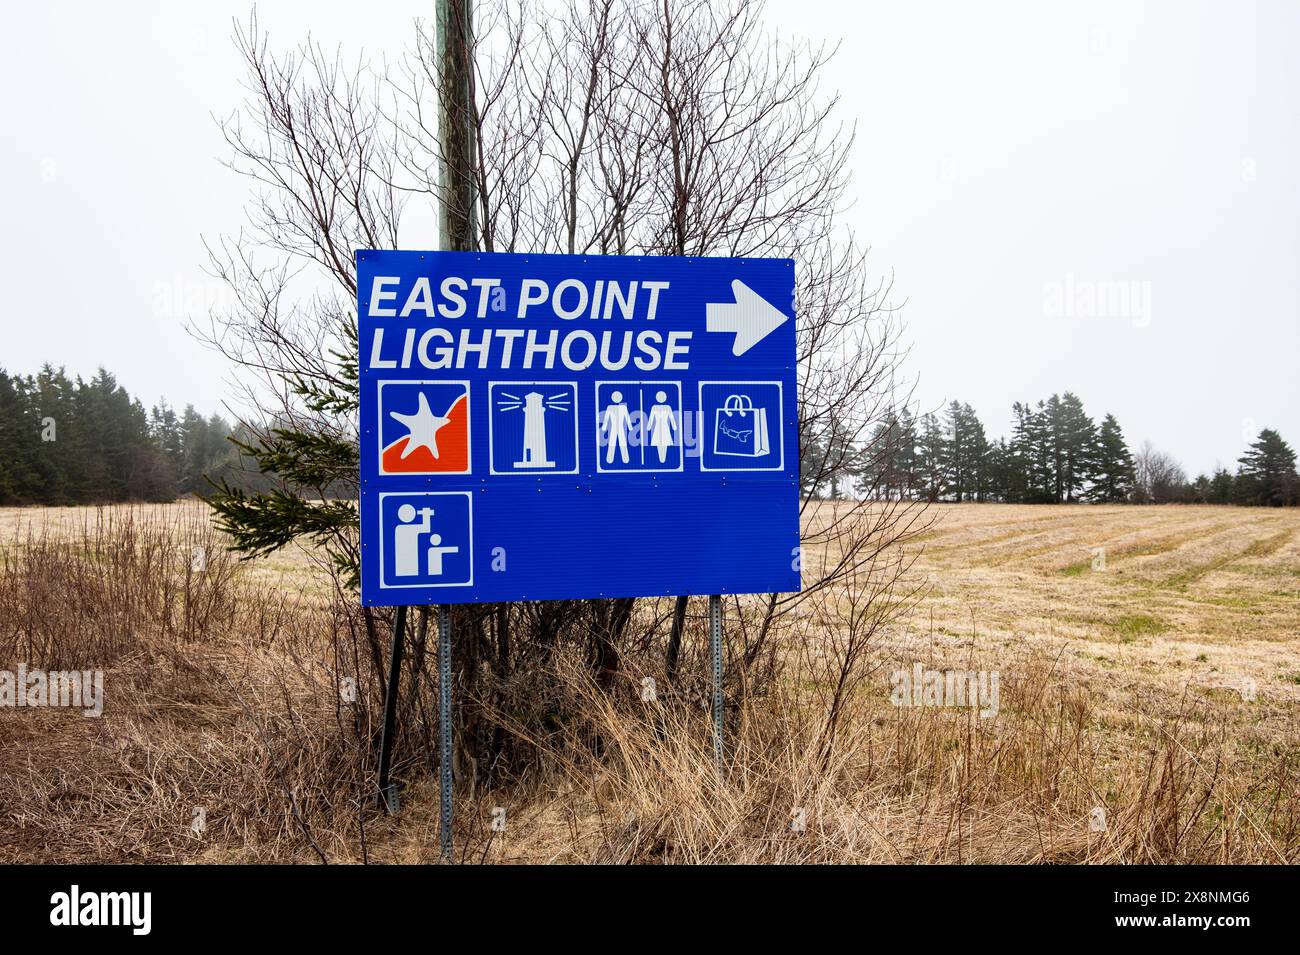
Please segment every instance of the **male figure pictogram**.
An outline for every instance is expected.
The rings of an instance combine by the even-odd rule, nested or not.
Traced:
[[[611,402],[606,407],[602,420],[600,430],[607,443],[606,464],[613,463],[615,450],[618,449],[621,461],[624,465],[629,462],[628,433],[631,428],[631,418],[629,410],[620,391],[612,391]]]

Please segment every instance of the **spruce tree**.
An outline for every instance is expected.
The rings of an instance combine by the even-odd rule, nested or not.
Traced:
[[[1052,433],[1048,406],[1040,400],[1035,407],[1025,404],[1016,406],[1018,420],[1015,440],[1016,452],[1023,462],[1025,491],[1023,503],[1047,503],[1055,501],[1055,471]]]
[[[179,473],[183,462],[183,438],[180,421],[175,412],[164,399],[151,409],[149,419],[149,432],[159,452],[164,455],[175,473]]]
[[[1012,500],[1012,492],[1014,465],[1010,446],[1005,439],[1001,438],[989,444],[983,471],[984,500],[1003,502]]]
[[[1243,503],[1267,506],[1293,506],[1300,502],[1300,478],[1296,478],[1296,453],[1276,430],[1264,429],[1240,460],[1236,482],[1239,500]]]
[[[890,410],[873,430],[867,445],[869,451],[860,455],[855,472],[856,481],[854,487],[859,494],[902,500],[907,494],[911,484],[911,470],[915,441],[910,416],[905,408],[900,414]]]
[[[1034,463],[1036,456],[1033,444],[1033,409],[1028,403],[1014,402],[1013,407],[1014,425],[1006,456],[1007,481],[1006,498],[1010,503],[1031,503],[1034,499]]]
[[[1135,478],[1134,463],[1119,424],[1113,414],[1107,413],[1103,419],[1095,443],[1094,468],[1089,496],[1091,500],[1104,503],[1117,503],[1127,501],[1132,493]]]
[[[940,461],[944,483],[957,502],[962,501],[968,490],[970,461],[969,432],[961,404],[954,399],[946,409],[943,436],[940,446]]]
[[[969,485],[975,501],[984,502],[987,498],[990,481],[988,470],[990,453],[990,444],[984,427],[973,408],[968,404],[963,404],[962,411],[967,433]]]
[[[34,465],[39,432],[31,423],[28,395],[23,379],[11,377],[0,369],[0,504],[13,504],[25,502],[37,484]]]
[[[947,487],[944,474],[944,465],[946,450],[943,428],[937,416],[932,413],[928,413],[922,417],[920,440],[918,444],[918,458],[919,488],[924,497],[931,502],[937,501],[945,492]]]
[[[824,480],[821,466],[828,453],[826,443],[819,434],[809,436],[800,458],[800,496],[820,497],[820,490]]]
[[[1208,502],[1214,504],[1232,504],[1234,493],[1234,481],[1232,473],[1222,466],[1216,466],[1216,470],[1211,478]]]
[[[248,483],[224,473],[211,481],[213,490],[208,500],[215,513],[217,526],[232,537],[234,548],[248,558],[269,554],[301,538],[322,547],[349,586],[359,586],[358,516],[355,502],[359,494],[359,451],[356,434],[285,421],[255,432],[246,431],[229,439],[269,480],[250,492]],[[338,372],[328,377],[288,376],[289,392],[319,422],[340,416],[355,420],[359,405],[356,323],[348,317],[343,348],[329,352]]]
[[[1057,484],[1060,489],[1060,500],[1071,503],[1080,500],[1083,490],[1095,479],[1097,431],[1095,424],[1085,411],[1079,398],[1071,392],[1064,392],[1059,401],[1057,433],[1059,444],[1058,457],[1060,472]]]
[[[909,409],[903,408],[897,419],[896,430],[897,448],[895,462],[895,471],[900,499],[912,496],[916,489],[917,481],[917,448],[918,438],[915,418]]]

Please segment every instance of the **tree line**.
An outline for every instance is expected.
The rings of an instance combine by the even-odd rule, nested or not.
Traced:
[[[906,408],[888,411],[859,449],[846,435],[863,431],[831,424],[812,442],[801,462],[804,492],[823,497],[867,496],[898,500],[1028,503],[1197,503],[1290,506],[1300,504],[1295,452],[1276,430],[1263,429],[1238,461],[1235,473],[1223,467],[1190,480],[1175,458],[1146,444],[1132,453],[1115,416],[1106,413],[1098,425],[1075,394],[1066,392],[1035,403],[1014,403],[1011,437],[992,439],[970,405],[953,400],[942,413],[915,415]],[[184,494],[206,494],[214,482],[248,490],[271,484],[248,455],[248,436],[215,414],[206,418],[188,404],[179,414],[163,400],[148,410],[101,367],[88,381],[46,364],[35,376],[10,375],[0,368],[0,504],[61,504],[173,500]]]
[[[232,427],[219,415],[204,417],[189,404],[179,414],[164,401],[147,410],[139,400],[131,396],[104,367],[90,379],[70,378],[63,369],[46,364],[36,375],[11,375],[0,368],[0,504],[73,504],[130,501],[171,501],[183,494],[205,492],[208,474],[240,471],[239,453],[230,441]]]
[[[860,449],[839,435],[852,430],[830,427],[800,463],[805,492],[827,497],[849,496],[960,502],[1053,503],[1199,503],[1283,506],[1300,504],[1295,452],[1276,430],[1263,429],[1241,457],[1234,472],[1224,467],[1190,480],[1176,459],[1146,443],[1134,453],[1128,446],[1118,420],[1108,412],[1098,425],[1075,394],[1068,392],[1034,403],[1013,403],[1011,436],[991,439],[971,405],[953,400],[942,413],[913,414],[908,408],[891,410]]]

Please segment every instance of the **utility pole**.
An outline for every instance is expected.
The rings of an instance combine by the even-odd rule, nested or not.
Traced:
[[[474,251],[477,246],[476,146],[473,89],[473,21],[472,0],[436,0],[436,19],[440,104],[439,123],[441,163],[440,170],[440,248],[445,251]],[[440,850],[443,861],[453,858],[453,771],[452,676],[451,672],[452,634],[450,605],[438,608],[440,823]]]
[[[477,244],[476,138],[475,133],[472,0],[437,0],[436,7],[440,86],[440,249],[447,251],[475,251]]]

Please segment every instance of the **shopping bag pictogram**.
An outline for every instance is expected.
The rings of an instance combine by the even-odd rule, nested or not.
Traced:
[[[751,457],[761,457],[770,453],[767,413],[766,408],[754,406],[749,396],[732,394],[727,397],[722,408],[717,409],[714,438],[714,452],[718,454]]]

